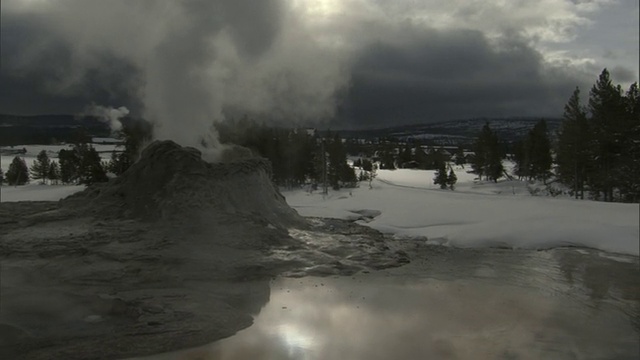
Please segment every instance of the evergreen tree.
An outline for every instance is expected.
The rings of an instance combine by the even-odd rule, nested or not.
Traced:
[[[41,180],[41,183],[44,184],[48,176],[49,168],[51,162],[45,150],[42,150],[37,156],[36,160],[35,160],[30,169],[31,175],[32,178]]]
[[[558,146],[556,151],[557,173],[560,181],[572,187],[576,197],[584,198],[585,189],[596,200],[601,199],[605,201],[640,201],[640,125],[640,96],[637,83],[632,84],[627,92],[623,92],[620,85],[614,86],[606,69],[604,69],[589,94],[588,114],[580,105],[578,88],[565,107],[564,120],[558,136]]]
[[[591,128],[593,136],[592,146],[595,153],[593,170],[588,179],[591,190],[599,199],[599,194],[603,195],[604,201],[614,201],[615,170],[621,163],[624,139],[624,124],[624,100],[621,94],[621,87],[613,85],[608,72],[605,68],[590,91],[589,108],[591,115]]]
[[[466,161],[464,153],[464,149],[462,147],[458,147],[458,148],[455,153],[455,164],[459,166],[463,166],[463,168]]]
[[[328,165],[327,175],[329,184],[333,189],[337,190],[342,187],[355,187],[357,184],[357,177],[353,168],[347,164],[347,154],[342,140],[337,132],[331,141],[327,141]]]
[[[418,168],[422,169],[426,169],[428,166],[429,158],[422,148],[419,144],[416,144],[413,150],[413,159],[417,164]]]
[[[520,179],[525,178],[529,178],[529,168],[530,170],[529,161],[529,154],[527,150],[527,144],[522,140],[516,142],[513,146],[513,159],[515,163],[514,171],[514,175]]]
[[[441,190],[442,189],[446,189],[448,185],[448,178],[446,168],[446,164],[442,161],[438,166],[433,180],[435,185],[440,185]]]
[[[454,190],[455,185],[457,182],[457,177],[453,169],[450,169],[449,174],[447,178],[447,184],[451,190]]]
[[[434,149],[430,147],[427,154],[426,155],[426,164],[425,169],[430,170],[434,169],[436,170],[440,167],[441,163],[446,162],[447,160],[444,155],[440,149]]]
[[[93,147],[86,144],[80,144],[75,146],[75,150],[78,154],[80,161],[78,171],[80,185],[81,184],[89,185],[98,182],[104,182],[109,181],[103,166],[98,152]]]
[[[585,185],[587,178],[588,167],[591,159],[590,148],[590,134],[588,125],[586,112],[580,101],[580,91],[577,86],[565,107],[562,124],[559,130],[556,152],[556,170],[559,180],[563,183],[567,184],[571,187],[575,197],[584,199]]]
[[[380,168],[383,169],[392,170],[396,169],[394,155],[392,150],[388,148],[384,148],[382,151],[380,162]]]
[[[111,155],[110,161],[107,163],[106,170],[118,176],[125,172],[131,165],[131,161],[130,154],[124,152],[118,153],[114,150]]]
[[[0,168],[0,184],[1,186],[4,182],[4,172],[2,168]]]
[[[75,183],[77,182],[80,176],[79,175],[80,159],[76,151],[72,150],[61,149],[58,154],[59,163],[60,171],[60,179],[64,184]]]
[[[399,152],[398,160],[399,166],[403,167],[403,168],[407,166],[407,164],[413,160],[412,151],[412,147],[408,144],[406,144],[404,148]]]
[[[6,180],[9,185],[23,185],[29,182],[29,170],[24,160],[16,155],[12,161],[6,174]]]
[[[58,163],[55,161],[51,161],[51,162],[47,176],[54,184],[57,184],[59,179],[60,179],[60,171]]]
[[[539,179],[546,183],[547,178],[550,176],[550,172],[552,165],[551,147],[548,135],[546,123],[544,120],[540,120],[529,133],[525,142],[525,146],[524,150],[525,154],[525,159],[528,159],[528,164],[527,175],[531,178]]]
[[[627,129],[622,145],[621,165],[615,169],[615,176],[622,201],[629,202],[640,202],[640,93],[637,83],[633,83],[626,92],[625,101],[625,109],[624,128]]]
[[[503,175],[504,169],[502,162],[502,152],[499,139],[495,133],[491,129],[487,122],[483,127],[479,136],[474,146],[475,155],[472,158],[471,164],[473,173],[477,174],[482,179],[483,174],[488,180],[492,180],[495,182]]]

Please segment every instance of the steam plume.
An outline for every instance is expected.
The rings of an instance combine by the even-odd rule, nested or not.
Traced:
[[[101,121],[107,123],[110,127],[112,132],[116,132],[122,129],[121,119],[129,114],[129,111],[126,107],[122,106],[118,108],[108,107],[93,104],[88,107],[84,110],[84,115],[88,115],[95,116]]]

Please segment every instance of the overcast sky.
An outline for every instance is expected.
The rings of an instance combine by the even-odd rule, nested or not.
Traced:
[[[427,122],[470,117],[559,116],[575,85],[581,87],[585,97],[603,67],[609,69],[615,82],[627,87],[639,78],[638,0],[282,0],[108,0],[1,0],[1,35],[0,112],[21,114],[78,113],[91,104],[126,108],[157,123],[166,134],[184,133],[185,138],[206,130],[212,121],[245,114],[301,122],[324,121],[333,125],[354,127]]]

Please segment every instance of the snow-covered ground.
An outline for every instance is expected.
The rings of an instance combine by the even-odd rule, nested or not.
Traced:
[[[0,187],[0,202],[33,201],[56,201],[82,190],[85,186],[63,185],[43,185],[38,181],[32,181],[28,184],[23,186],[7,186],[6,184]],[[0,167],[6,173],[15,156],[20,157],[24,159],[28,167],[31,167],[37,156],[44,149],[51,160],[58,161],[58,152],[62,149],[71,149],[72,145],[66,145],[29,145],[9,147],[0,147],[4,150],[17,150],[26,149],[26,153],[11,155],[4,154],[0,156]],[[117,145],[109,144],[91,144],[100,154],[102,160],[109,161],[111,157],[111,152],[116,149]]]
[[[84,189],[85,185],[43,185],[38,182],[31,182],[33,183],[22,186],[9,186],[3,185],[0,189],[0,202],[33,201],[55,201],[59,200]]]
[[[475,183],[474,176],[456,167],[458,182],[455,191],[441,190],[433,184],[433,171],[409,170],[379,170],[371,190],[364,182],[359,188],[332,191],[325,197],[318,191],[311,193],[301,190],[284,192],[287,202],[303,216],[311,216],[356,219],[361,217],[362,210],[375,210],[381,214],[367,222],[360,220],[362,224],[398,237],[425,237],[428,242],[459,247],[481,247],[492,246],[539,249],[560,246],[584,246],[617,253],[639,256],[639,204],[608,203],[541,196],[530,196],[525,182],[515,181],[501,181],[497,183]]]
[[[0,157],[0,166],[5,173],[8,169],[15,156],[18,156],[24,159],[28,167],[31,167],[37,156],[42,150],[46,151],[50,159],[57,161],[58,152],[62,149],[70,150],[74,145],[68,144],[64,145],[22,145],[10,147],[0,147],[0,149],[10,151],[26,149],[26,154],[2,154]],[[117,145],[109,144],[91,144],[100,154],[101,158],[106,161],[110,159],[112,151],[116,149]]]
[[[361,183],[360,188],[331,191],[324,198],[319,190],[312,193],[303,190],[284,191],[287,202],[303,216],[329,217],[347,219],[357,219],[362,217],[362,210],[373,210],[372,214],[381,213],[370,220],[359,220],[361,224],[398,237],[424,237],[429,243],[460,247],[479,247],[494,246],[535,249],[562,246],[584,246],[611,252],[638,256],[640,252],[639,204],[608,203],[543,196],[531,196],[528,183],[519,181],[480,182],[474,181],[475,176],[461,167],[454,167],[458,180],[455,191],[441,190],[433,183],[434,171],[402,169],[396,170],[379,170],[377,178],[373,182],[373,189],[369,189],[367,183]],[[0,190],[2,201],[58,200],[83,189],[82,186],[53,186],[34,183],[26,186],[14,187],[3,186]],[[30,146],[25,158],[29,164],[40,150],[50,148]],[[5,172],[8,165],[3,155],[2,165]],[[114,145],[103,145],[112,150]],[[104,152],[103,157],[108,158],[109,154]]]

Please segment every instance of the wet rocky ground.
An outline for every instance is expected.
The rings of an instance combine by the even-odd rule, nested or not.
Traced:
[[[387,245],[382,235],[368,228],[342,221],[318,219],[301,228],[284,229],[240,216],[217,214],[211,218],[193,218],[190,223],[167,221],[160,223],[118,219],[105,219],[68,212],[56,203],[0,203],[0,258],[1,264],[0,357],[16,359],[113,359],[150,354],[201,345],[231,335],[252,323],[251,313],[269,301],[269,280],[277,276],[344,275],[401,265],[409,261],[407,254]]]
[[[254,314],[254,324],[231,337],[204,346],[142,358],[136,360],[214,359],[219,360],[246,359],[284,360],[305,359],[439,359],[637,359],[640,349],[640,294],[638,286],[640,271],[637,258],[610,254],[584,248],[560,248],[541,251],[498,249],[459,249],[424,245],[418,240],[406,239],[393,245],[406,247],[412,261],[404,266],[372,271],[363,271],[351,276],[310,276],[302,278],[281,277],[270,281],[270,301]]]
[[[206,345],[248,328],[280,298],[273,282],[288,279],[309,285],[308,279],[325,278],[338,293],[359,281],[372,281],[362,290],[389,287],[378,280],[385,275],[410,288],[426,277],[445,287],[458,282],[491,283],[492,293],[524,288],[546,296],[573,301],[578,309],[596,309],[574,318],[583,320],[596,313],[611,327],[627,322],[632,336],[637,336],[640,302],[638,258],[583,249],[559,249],[542,251],[454,249],[426,244],[426,239],[395,239],[349,221],[313,218],[305,220],[292,210],[270,180],[270,166],[261,159],[248,158],[213,164],[203,162],[199,152],[168,141],[151,143],[140,158],[126,173],[104,185],[96,185],[59,202],[0,203],[0,359],[120,359],[153,355]],[[467,296],[480,306],[487,293],[470,289]],[[402,299],[403,288],[393,288],[385,299]],[[454,286],[441,301],[459,301]],[[378,308],[405,306],[389,300]],[[362,213],[363,219],[378,216],[374,213]]]

